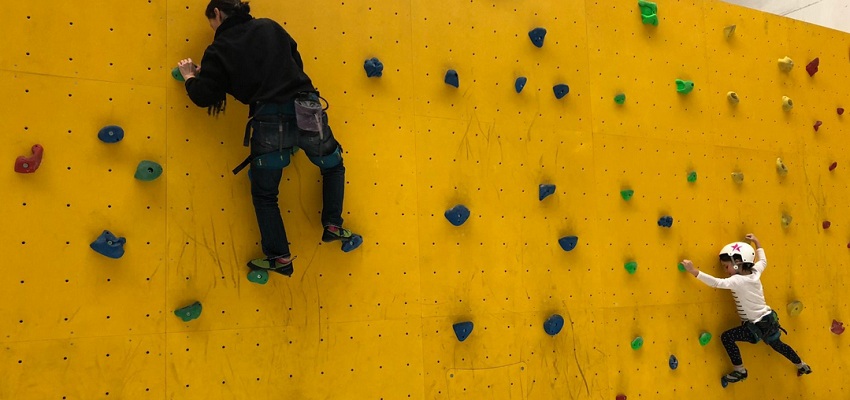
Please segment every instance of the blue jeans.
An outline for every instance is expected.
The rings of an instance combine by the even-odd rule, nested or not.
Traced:
[[[315,163],[319,166],[323,180],[323,206],[321,220],[323,226],[333,225],[343,226],[342,212],[345,178],[345,168],[341,158],[342,149],[333,136],[325,114],[322,137],[317,133],[302,131],[298,129],[294,115],[278,114],[270,115],[257,115],[252,122],[253,132],[251,142],[251,154],[255,156],[280,151],[288,157],[294,145],[300,148]],[[285,257],[290,255],[289,244],[278,204],[279,187],[283,170],[277,169],[259,168],[251,165],[251,194],[261,236],[262,249],[267,258]],[[316,158],[332,154],[337,151],[340,155],[339,163],[333,167],[325,168],[315,161]]]

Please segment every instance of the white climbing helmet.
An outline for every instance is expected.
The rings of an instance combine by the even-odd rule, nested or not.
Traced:
[[[754,263],[755,257],[755,251],[752,246],[746,243],[742,242],[735,242],[725,245],[720,252],[720,255],[727,255],[732,258],[735,254],[740,255],[744,263]]]

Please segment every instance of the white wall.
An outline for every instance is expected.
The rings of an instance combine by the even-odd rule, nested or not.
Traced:
[[[846,32],[850,32],[850,0],[722,0],[729,3],[735,4],[819,25]]]

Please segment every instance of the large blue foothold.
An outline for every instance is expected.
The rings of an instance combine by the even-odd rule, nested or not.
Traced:
[[[544,41],[545,36],[547,32],[545,28],[538,27],[532,30],[528,33],[531,40],[534,45],[539,48],[542,48]]]
[[[672,370],[676,370],[678,367],[678,361],[675,355],[671,355],[669,359],[669,366]]]
[[[121,258],[124,254],[124,250],[123,246],[126,242],[126,239],[122,237],[117,237],[109,231],[105,230],[103,232],[90,246],[93,250],[107,257],[115,259]]]
[[[557,99],[561,99],[566,96],[569,92],[570,89],[568,85],[564,84],[558,84],[553,87],[553,90],[555,95]]]
[[[673,222],[673,218],[670,216],[664,216],[660,218],[658,222],[658,226],[669,228],[672,227]]]
[[[446,211],[444,215],[448,219],[451,224],[455,226],[459,226],[463,224],[470,216],[470,212],[468,208],[462,205],[457,205],[452,208]]]
[[[461,342],[465,341],[471,333],[473,329],[473,323],[469,321],[465,322],[462,322],[454,324],[453,327],[455,333],[458,340]]]
[[[119,126],[114,125],[110,125],[102,128],[98,133],[98,138],[102,141],[106,143],[114,143],[118,142],[122,140],[124,136],[124,130]]]
[[[539,200],[541,201],[555,192],[556,186],[552,184],[542,184],[540,185],[539,186]]]
[[[447,71],[445,78],[445,83],[454,87],[457,88],[459,87],[459,77],[457,71],[451,69]]]
[[[515,89],[517,93],[521,93],[525,86],[527,82],[527,78],[525,77],[520,77],[516,79],[515,84]]]
[[[555,314],[547,319],[544,324],[544,329],[546,333],[552,336],[557,335],[562,329],[564,325],[564,319],[561,315]]]
[[[563,250],[568,252],[571,251],[576,247],[578,238],[575,236],[567,236],[560,239],[559,240],[559,244]]]
[[[364,68],[368,77],[382,77],[383,65],[378,58],[373,58],[366,60],[364,64]]]

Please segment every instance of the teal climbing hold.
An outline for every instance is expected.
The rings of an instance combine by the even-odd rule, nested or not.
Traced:
[[[623,200],[628,201],[632,198],[634,194],[634,190],[628,189],[624,190],[621,190],[620,194],[623,199]]]
[[[191,305],[184,307],[174,311],[175,315],[179,317],[185,322],[187,322],[196,319],[201,315],[202,309],[201,303],[197,301]]]
[[[691,171],[688,175],[687,177],[687,181],[690,183],[692,183],[696,182],[697,178],[697,174],[695,171]]]
[[[694,86],[694,82],[680,79],[676,79],[675,84],[676,82],[676,86],[677,92],[678,92],[682,94],[687,94],[691,92],[693,90]]]
[[[474,324],[470,321],[463,322],[457,323],[453,325],[453,329],[456,335],[457,339],[461,342],[465,341],[471,333],[473,329]]]
[[[649,24],[654,26],[658,26],[657,5],[652,2],[641,0],[639,0],[638,3],[640,10],[643,24]]]
[[[635,273],[638,266],[638,263],[635,261],[629,261],[624,264],[624,267],[630,275]]]
[[[134,177],[139,180],[146,181],[152,181],[158,178],[162,174],[163,170],[159,164],[155,162],[145,160],[140,162],[135,173]]]
[[[171,72],[171,76],[176,80],[180,82],[185,82],[185,80],[180,72],[178,67],[174,67]]]
[[[686,269],[682,263],[678,263],[677,267],[680,272],[685,272],[686,270]]]
[[[260,269],[256,269],[249,272],[247,277],[250,282],[262,285],[266,284],[269,279],[268,271]]]
[[[706,332],[702,332],[699,337],[699,342],[701,346],[705,346],[711,341],[712,337],[711,333]]]

